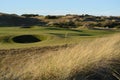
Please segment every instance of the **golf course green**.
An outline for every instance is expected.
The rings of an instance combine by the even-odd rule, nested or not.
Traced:
[[[0,49],[10,49],[21,48],[32,47],[36,47],[53,46],[59,45],[72,44],[78,43],[82,40],[83,41],[88,40],[92,40],[92,39],[100,37],[110,35],[108,34],[113,34],[118,32],[120,31],[112,30],[96,30],[80,29],[72,29],[64,28],[48,27],[42,27],[34,26],[29,28],[13,27],[0,27]]]

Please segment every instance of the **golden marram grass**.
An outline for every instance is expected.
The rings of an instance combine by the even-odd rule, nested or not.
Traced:
[[[37,52],[24,53],[24,52],[20,54],[9,54],[1,55],[0,58],[0,80],[120,80],[120,34],[116,34],[105,38],[99,38],[91,42],[80,42],[79,45],[77,45],[73,47],[68,47],[64,49],[61,49],[57,51],[49,51],[44,54],[41,54],[36,51]]]

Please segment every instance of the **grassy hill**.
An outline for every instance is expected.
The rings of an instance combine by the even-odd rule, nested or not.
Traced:
[[[72,14],[64,15],[59,15],[57,16],[53,15],[49,15],[45,16],[36,14],[22,14],[24,15],[10,14],[0,13],[0,27],[5,26],[19,26],[23,27],[38,26],[54,27],[67,28],[74,28],[83,27],[91,29],[98,27],[103,28],[118,28],[116,29],[120,28],[120,17],[118,16],[96,16],[85,14],[86,15],[82,14],[84,15],[70,15]]]

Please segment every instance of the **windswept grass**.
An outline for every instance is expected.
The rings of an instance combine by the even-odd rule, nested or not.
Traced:
[[[81,42],[80,44],[73,47],[68,47],[65,49],[61,49],[57,51],[52,51],[44,52],[47,54],[41,54],[37,52],[31,53],[33,52],[25,53],[24,52],[20,54],[1,54],[0,59],[0,80],[120,80],[120,34],[116,34],[111,37],[110,36],[105,38],[99,38],[91,42]]]

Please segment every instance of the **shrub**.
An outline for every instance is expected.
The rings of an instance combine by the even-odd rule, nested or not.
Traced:
[[[58,19],[59,17],[60,16],[55,16],[47,15],[46,17],[45,15],[45,19]]]

